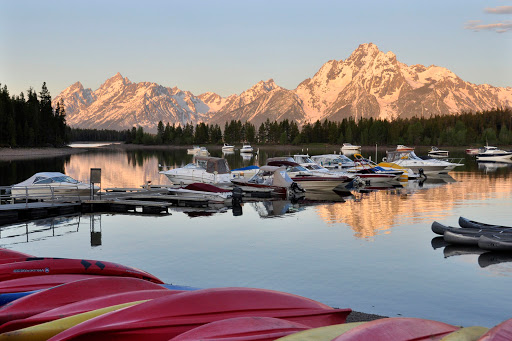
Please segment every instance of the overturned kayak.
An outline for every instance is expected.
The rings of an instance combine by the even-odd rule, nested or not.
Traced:
[[[135,340],[168,340],[182,333],[205,324],[229,318],[254,316],[279,318],[313,327],[344,323],[351,309],[335,309],[316,301],[299,296],[282,292],[262,289],[240,288],[216,288],[185,292],[173,296],[157,298],[151,301],[103,315],[82,323],[55,336],[51,341],[77,339],[111,340],[119,337],[126,341]]]
[[[96,297],[88,299],[84,299],[76,302],[57,307],[23,319],[19,319],[8,322],[4,324],[0,327],[0,333],[17,330],[71,316],[124,303],[152,299],[175,294],[183,291],[178,291],[162,289],[156,290],[141,290],[116,293],[109,295]]]
[[[110,294],[138,290],[149,290],[162,289],[158,284],[134,278],[112,277],[103,277],[99,278],[87,279],[77,281],[40,291],[20,298],[4,306],[0,310],[0,324],[19,319],[23,319],[57,307],[94,297],[104,296]],[[4,325],[0,326],[0,331],[2,333]]]
[[[42,276],[58,274],[74,274],[133,277],[142,279],[158,283],[163,283],[160,279],[142,270],[110,262],[92,260],[57,258],[26,258],[25,261],[3,264],[0,265],[0,281],[10,280],[18,278],[37,276]]]
[[[339,336],[333,339],[333,341],[356,341],[365,340],[394,341],[399,340],[403,341],[412,340],[418,341],[423,340],[439,340],[445,336],[459,329],[459,327],[436,321],[417,318],[384,318],[364,323],[347,331]]]
[[[209,340],[238,341],[242,340],[261,341],[272,341],[278,338],[302,331],[310,329],[311,327],[298,323],[270,317],[236,317],[213,322],[203,325],[181,334],[173,338],[172,341],[186,341]]]
[[[481,341],[503,341],[512,339],[512,319],[508,319],[497,325],[492,328],[488,331],[478,340]]]

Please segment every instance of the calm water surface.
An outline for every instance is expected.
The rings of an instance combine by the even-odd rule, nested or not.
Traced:
[[[169,216],[153,216],[110,214],[92,214],[5,226],[0,229],[0,246],[40,256],[98,259],[116,262],[144,269],[169,283],[199,287],[241,286],[273,289],[305,296],[332,306],[383,315],[427,318],[463,326],[478,325],[491,327],[512,316],[512,257],[483,252],[476,249],[442,245],[430,229],[432,221],[436,220],[449,225],[457,225],[458,216],[498,224],[511,225],[512,194],[511,165],[479,165],[471,158],[459,153],[466,165],[443,179],[431,179],[421,186],[416,182],[398,188],[362,193],[332,203],[309,201],[306,205],[286,202],[243,203],[241,215],[229,209],[212,212],[173,211]],[[0,163],[1,186],[22,181],[38,171],[62,171],[77,179],[88,180],[90,168],[102,168],[102,187],[137,187],[149,180],[156,184],[170,184],[166,178],[158,174],[158,165],[178,167],[192,160],[185,150],[157,150],[133,151],[92,149],[88,152],[63,158]],[[260,156],[243,158],[237,153],[226,156],[232,168],[261,163],[268,157],[302,151],[298,149],[291,151],[260,151]],[[311,155],[333,151],[307,150]],[[362,152],[366,155],[375,155],[373,151]]]

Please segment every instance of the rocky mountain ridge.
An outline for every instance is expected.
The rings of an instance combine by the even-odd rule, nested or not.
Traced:
[[[325,119],[337,121],[350,117],[357,119],[368,118],[392,119],[409,117],[453,114],[463,111],[479,111],[502,107],[512,107],[512,87],[501,88],[488,85],[477,85],[464,81],[448,69],[439,66],[407,65],[398,61],[396,55],[391,52],[383,53],[375,44],[361,44],[346,60],[332,60],[325,63],[314,76],[303,81],[293,90],[282,88],[271,79],[259,82],[239,95],[221,96],[210,91],[196,96],[190,92],[146,82],[134,83],[119,73],[107,80],[97,90],[85,89],[79,81],[62,91],[54,100],[54,104],[63,98],[66,110],[68,124],[73,127],[107,129],[128,129],[134,126],[142,126],[147,131],[155,132],[159,121],[183,125],[187,123],[197,124],[201,122],[223,125],[230,120],[249,121],[257,126],[268,119],[280,121],[286,119],[296,121],[299,125]]]

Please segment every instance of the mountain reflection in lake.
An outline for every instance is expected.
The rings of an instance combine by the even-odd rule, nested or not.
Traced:
[[[79,227],[63,222],[40,221],[0,227],[0,246],[39,256],[99,259],[120,263],[143,269],[170,283],[201,287],[242,286],[275,289],[308,297],[332,306],[390,316],[421,317],[463,326],[480,325],[490,327],[512,316],[512,304],[509,292],[512,282],[512,264],[510,255],[500,255],[446,245],[430,228],[433,220],[455,227],[459,216],[501,225],[512,225],[510,215],[512,186],[510,166],[479,167],[473,158],[465,157],[465,166],[447,176],[431,177],[424,183],[416,181],[381,190],[322,195],[316,192],[301,202],[279,201],[244,202],[232,207],[186,208],[172,208],[169,215],[104,214],[80,216]],[[185,150],[159,149],[147,150],[99,149],[45,162],[22,162],[0,163],[0,174],[3,184],[17,183],[40,171],[62,171],[75,178],[87,181],[91,168],[102,168],[102,187],[138,187],[150,180],[154,184],[170,184],[166,178],[158,173],[159,165],[177,167],[184,165],[193,159]],[[299,150],[262,150],[246,160],[237,152],[226,156],[231,168],[264,164],[268,157],[303,152]],[[332,152],[324,150],[308,150],[311,155]],[[220,149],[209,152],[216,156],[222,156]],[[29,168],[30,175],[19,170]]]

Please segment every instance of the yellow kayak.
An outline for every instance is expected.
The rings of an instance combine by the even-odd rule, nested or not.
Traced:
[[[292,334],[278,339],[275,341],[325,341],[329,341],[351,329],[366,322],[352,322],[350,323],[338,324],[329,326],[314,328]]]
[[[462,328],[445,336],[439,341],[474,341],[479,340],[482,335],[486,333],[489,329],[485,327],[477,326],[468,327]]]
[[[0,340],[21,340],[42,341],[47,340],[65,330],[85,321],[112,311],[118,310],[124,308],[148,301],[149,300],[142,300],[140,301],[130,302],[99,309],[91,311],[44,323],[18,330],[8,332],[0,334]]]

